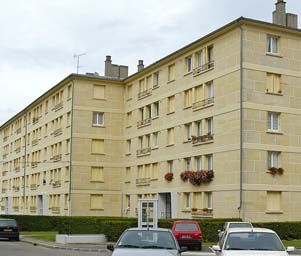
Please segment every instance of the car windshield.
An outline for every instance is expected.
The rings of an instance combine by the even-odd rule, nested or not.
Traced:
[[[177,223],[175,227],[175,230],[178,231],[198,231],[198,228],[196,224],[192,223]]]
[[[15,220],[0,220],[0,227],[12,226],[16,226],[17,225]]]
[[[145,230],[127,230],[122,236],[118,242],[116,246],[118,248],[133,248],[156,249],[164,249],[177,250],[177,247],[174,239],[171,233],[167,231]]]
[[[232,233],[229,233],[229,234],[226,241],[224,246],[224,250],[249,250],[270,251],[284,251],[285,249],[282,244],[280,240],[274,233],[262,232],[236,232]]]
[[[249,223],[230,223],[229,226],[229,228],[252,228],[252,225]]]

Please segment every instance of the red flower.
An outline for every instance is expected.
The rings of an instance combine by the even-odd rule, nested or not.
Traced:
[[[165,180],[169,181],[169,182],[173,180],[173,173],[171,172],[167,172],[169,173],[166,173],[164,177],[165,179]]]

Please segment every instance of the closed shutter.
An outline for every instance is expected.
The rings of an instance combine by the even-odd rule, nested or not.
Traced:
[[[103,154],[104,152],[104,140],[98,139],[92,139],[92,153],[95,154]]]
[[[93,209],[103,209],[103,195],[99,195],[93,194],[95,195],[90,195],[90,208]]]

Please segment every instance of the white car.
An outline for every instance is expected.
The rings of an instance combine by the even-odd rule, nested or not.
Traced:
[[[218,230],[218,233],[219,239],[223,236],[224,232],[228,230],[230,228],[253,228],[252,224],[249,222],[226,222],[224,225],[223,230]]]
[[[108,245],[106,249],[113,251],[112,256],[180,256],[182,252],[186,251],[188,248],[180,248],[175,238],[172,233],[169,229],[155,228],[148,228],[150,229],[142,228],[132,228],[126,230],[121,236],[114,247],[113,245]]]
[[[218,245],[213,246],[212,248],[218,256],[252,256],[256,255],[273,256],[288,256],[288,252],[294,251],[295,247],[288,247],[286,250],[282,243],[282,242],[278,236],[274,231],[268,229],[258,228],[232,228],[226,230],[220,240]]]

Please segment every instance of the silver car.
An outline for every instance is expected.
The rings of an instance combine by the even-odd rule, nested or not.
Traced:
[[[108,245],[107,248],[113,252],[112,256],[176,256],[180,256],[182,252],[186,251],[188,248],[180,248],[175,238],[172,233],[169,229],[155,228],[151,228],[147,229],[143,228],[132,228],[126,230],[121,236],[114,247],[113,245]]]

